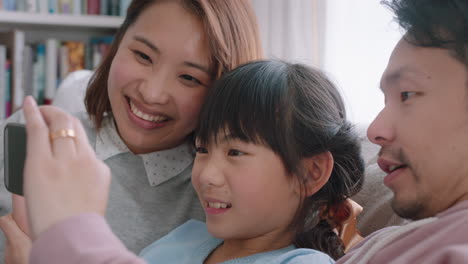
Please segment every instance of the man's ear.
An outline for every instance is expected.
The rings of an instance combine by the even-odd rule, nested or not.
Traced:
[[[305,195],[310,196],[314,194],[320,190],[328,181],[331,175],[333,169],[334,163],[333,155],[328,151],[326,151],[303,160],[306,171],[305,188]]]

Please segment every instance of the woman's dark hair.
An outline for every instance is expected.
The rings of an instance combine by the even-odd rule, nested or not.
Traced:
[[[313,248],[324,252],[336,259],[344,254],[342,242],[325,220],[320,220],[320,213],[342,204],[345,199],[357,193],[363,184],[364,165],[360,153],[360,143],[350,124],[346,119],[345,108],[341,97],[335,86],[319,71],[300,64],[291,64],[281,61],[258,61],[243,65],[225,75],[214,84],[201,111],[199,126],[196,131],[196,137],[202,145],[215,142],[219,132],[229,133],[229,136],[248,142],[263,144],[271,149],[280,156],[288,173],[299,177],[304,192],[306,177],[302,163],[303,159],[329,151],[333,155],[334,165],[329,181],[316,193],[304,199],[291,226],[296,233],[294,244],[299,247]]]
[[[112,62],[116,54],[120,44],[126,32],[137,20],[143,11],[153,5],[160,2],[171,1],[179,3],[190,12],[199,18],[203,23],[212,57],[212,78],[217,79],[225,72],[233,69],[239,65],[252,60],[262,59],[263,53],[255,13],[251,4],[250,0],[140,0],[132,0],[127,10],[126,17],[116,34],[113,42],[108,53],[96,70],[89,83],[85,98],[85,103],[86,109],[89,115],[94,122],[97,129],[101,128],[104,113],[112,111],[108,95],[107,87],[108,77]]]
[[[468,42],[468,0],[385,0],[381,2],[390,8],[396,14],[396,19],[402,28],[407,31],[405,38],[407,41],[417,46],[441,48],[450,50],[453,56],[462,63],[468,66],[467,48]]]

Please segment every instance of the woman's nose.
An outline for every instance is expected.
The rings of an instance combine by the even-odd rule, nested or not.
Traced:
[[[144,102],[148,104],[167,104],[170,99],[170,83],[167,77],[163,76],[165,75],[161,73],[150,77],[146,79],[142,85],[141,85],[139,90],[141,95]]]

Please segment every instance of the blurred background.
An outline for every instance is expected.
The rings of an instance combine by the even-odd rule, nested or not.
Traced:
[[[257,13],[267,57],[286,59],[311,65],[321,68],[340,88],[345,98],[348,112],[350,119],[358,123],[370,123],[383,106],[383,96],[379,89],[379,80],[393,48],[401,37],[401,31],[398,26],[393,20],[393,14],[384,6],[380,4],[380,0],[253,0],[254,6]]]

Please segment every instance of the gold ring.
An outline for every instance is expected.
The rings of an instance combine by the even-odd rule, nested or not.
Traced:
[[[56,139],[59,138],[74,138],[76,137],[75,132],[73,129],[62,129],[57,131],[56,131],[49,134],[50,139],[51,141]]]

